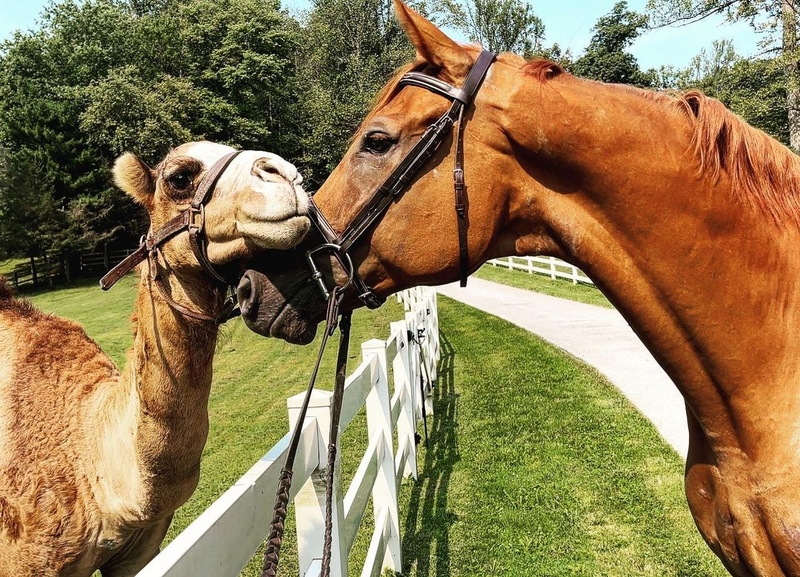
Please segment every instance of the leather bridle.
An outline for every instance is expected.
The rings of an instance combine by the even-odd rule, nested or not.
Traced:
[[[466,78],[462,88],[456,88],[436,78],[417,72],[409,72],[400,79],[399,86],[411,85],[425,88],[452,101],[449,110],[430,126],[411,150],[372,196],[342,233],[337,235],[333,228],[311,199],[309,216],[326,242],[305,254],[313,276],[327,302],[326,324],[316,363],[310,378],[305,398],[289,442],[284,465],[281,469],[261,576],[276,577],[288,506],[294,460],[298,449],[301,430],[328,337],[332,336],[338,325],[341,333],[331,411],[328,453],[324,547],[322,557],[322,577],[330,577],[332,531],[331,512],[333,476],[337,446],[338,425],[344,391],[351,311],[345,311],[339,320],[339,306],[346,290],[351,284],[357,289],[360,299],[368,308],[376,308],[384,302],[359,276],[348,252],[359,238],[380,219],[393,201],[398,198],[457,123],[454,186],[459,232],[459,252],[461,285],[465,286],[469,271],[467,243],[463,140],[464,112],[472,103],[484,77],[495,58],[493,53],[484,50],[479,56]],[[347,283],[329,290],[314,260],[314,254],[327,250],[335,257],[348,275]]]
[[[174,300],[161,277],[157,256],[160,246],[181,232],[188,231],[191,248],[200,265],[215,283],[225,288],[234,288],[234,284],[213,267],[207,255],[207,240],[205,236],[205,215],[204,206],[208,203],[221,176],[230,164],[242,151],[234,151],[222,157],[209,169],[202,179],[188,207],[156,231],[150,229],[136,250],[108,272],[100,281],[100,287],[104,290],[108,290],[119,280],[147,258],[151,278],[168,304],[181,313],[196,320],[212,321],[219,325],[232,317],[236,302],[235,297],[228,299],[219,314],[212,316],[190,309]]]
[[[467,213],[463,142],[465,111],[472,103],[495,57],[490,51],[482,51],[468,74],[461,88],[457,88],[437,78],[418,72],[408,72],[400,79],[398,86],[414,86],[424,88],[452,101],[449,110],[427,128],[420,139],[381,185],[376,190],[364,206],[341,233],[338,235],[311,198],[309,214],[311,219],[326,243],[307,251],[306,255],[313,277],[326,300],[331,292],[314,260],[315,253],[328,251],[338,260],[348,277],[345,287],[352,284],[357,290],[359,299],[369,308],[378,308],[385,300],[364,283],[355,269],[349,251],[365,232],[381,219],[392,202],[396,201],[457,123],[455,141],[456,150],[453,174],[455,198],[455,208],[458,225],[460,281],[462,287],[466,285],[469,268],[469,261],[467,237]]]

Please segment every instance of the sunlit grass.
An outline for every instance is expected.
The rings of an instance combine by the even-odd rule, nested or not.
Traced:
[[[519,288],[530,290],[544,294],[609,308],[613,307],[603,294],[593,285],[579,283],[575,284],[568,280],[559,278],[553,279],[547,276],[539,274],[531,274],[527,272],[484,264],[473,276]]]

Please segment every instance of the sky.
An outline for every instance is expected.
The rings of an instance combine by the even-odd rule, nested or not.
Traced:
[[[745,57],[758,55],[757,43],[759,36],[744,22],[729,24],[721,17],[714,17],[687,26],[666,28],[648,31],[639,38],[629,50],[636,57],[641,69],[657,68],[662,65],[670,65],[680,68],[686,67],[694,56],[703,49],[710,50],[713,40],[732,39],[738,54]],[[593,26],[600,17],[610,12],[617,0],[529,0],[535,12],[545,24],[545,45],[559,44],[562,50],[570,49],[574,56],[579,56],[591,38]],[[0,41],[10,38],[14,30],[31,30],[36,28],[40,13],[49,0],[0,0]],[[305,9],[309,4],[308,0],[283,0],[283,5],[293,11]],[[629,9],[644,13],[646,0],[628,0]]]

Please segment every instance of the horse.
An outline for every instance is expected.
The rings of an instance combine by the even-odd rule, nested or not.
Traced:
[[[347,292],[342,307],[358,307],[357,291],[368,304],[409,286],[445,284],[477,269],[487,259],[510,255],[553,255],[582,268],[623,315],[685,398],[690,440],[685,471],[685,494],[699,533],[733,576],[800,575],[800,368],[800,160],[791,151],[702,93],[667,94],[577,78],[552,62],[503,53],[494,58],[472,95],[458,89],[481,59],[479,47],[456,43],[426,19],[396,0],[397,17],[417,51],[417,58],[388,82],[356,134],[346,154],[312,200],[324,219],[321,236],[336,254],[313,267],[324,291],[313,282],[302,250],[257,260],[239,284],[239,299],[246,323],[259,333],[301,343],[310,341],[325,313],[324,284],[334,281],[367,289]],[[386,211],[366,225],[344,254],[337,243],[356,217],[375,208],[374,193],[458,98],[466,103],[455,119],[459,133],[448,133],[398,192],[380,205]],[[462,169],[467,188],[456,213],[451,166]]]

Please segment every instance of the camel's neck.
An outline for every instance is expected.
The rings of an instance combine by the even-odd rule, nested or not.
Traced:
[[[218,329],[213,323],[188,319],[169,305],[144,271],[140,281],[136,309],[134,343],[119,389],[107,399],[110,409],[103,438],[106,461],[109,465],[109,498],[112,502],[115,494],[128,497],[117,505],[127,510],[118,511],[125,516],[149,518],[171,512],[191,495],[198,481],[201,454],[207,438],[208,424],[207,406],[212,377],[212,362]],[[211,313],[219,308],[221,297],[203,286],[177,282],[173,277],[170,282],[175,300],[196,311]]]

